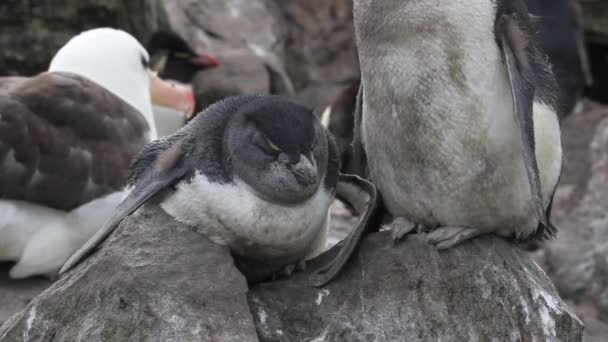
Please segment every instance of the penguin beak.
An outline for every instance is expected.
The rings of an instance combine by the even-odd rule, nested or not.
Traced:
[[[156,75],[157,74],[149,70],[150,76],[150,84],[151,100],[154,105],[170,108],[182,112],[187,119],[191,117],[195,108],[195,97],[191,86],[165,80],[162,79]]]
[[[317,180],[317,171],[315,163],[303,155],[300,155],[299,161],[297,163],[289,165],[289,168],[294,175],[298,183],[303,186],[306,187],[316,184]]]
[[[206,54],[200,54],[200,55],[190,58],[190,63],[195,66],[201,69],[205,69],[218,67],[220,65],[219,61],[216,57]]]

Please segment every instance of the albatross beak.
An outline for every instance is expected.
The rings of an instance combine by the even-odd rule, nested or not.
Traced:
[[[195,97],[192,89],[190,86],[164,80],[158,77],[154,72],[150,72],[150,82],[151,100],[154,105],[166,107],[182,112],[187,119],[191,117],[195,108]]]

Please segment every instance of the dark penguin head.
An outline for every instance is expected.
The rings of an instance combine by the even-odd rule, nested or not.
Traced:
[[[240,108],[231,121],[224,136],[224,154],[229,156],[233,175],[243,180],[261,197],[272,202],[288,204],[298,203],[312,196],[318,188],[321,180],[325,175],[327,166],[327,142],[324,133],[312,111],[281,97],[270,96],[257,98],[247,103]]]
[[[217,67],[219,63],[217,59],[210,55],[197,53],[180,37],[175,33],[164,31],[158,31],[150,39],[146,47],[151,57],[151,68],[157,72],[160,77],[171,79],[184,83],[190,83],[196,72],[205,69]]]

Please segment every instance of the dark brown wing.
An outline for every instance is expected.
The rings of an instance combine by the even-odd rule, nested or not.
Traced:
[[[4,199],[24,200],[63,210],[70,210],[95,198],[120,189],[125,183],[131,161],[147,142],[148,126],[142,115],[130,105],[95,83],[73,74],[52,72],[41,74],[24,81],[0,95],[0,196]]]

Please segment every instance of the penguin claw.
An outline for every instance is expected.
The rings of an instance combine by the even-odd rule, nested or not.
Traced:
[[[408,219],[401,217],[396,217],[391,224],[392,238],[393,242],[397,242],[401,240],[405,235],[411,232],[415,229],[417,230],[419,225],[408,220]]]
[[[477,229],[473,228],[447,226],[438,228],[428,234],[427,239],[429,243],[434,245],[440,250],[444,250],[452,247],[464,241],[472,238],[481,234],[482,232]]]

